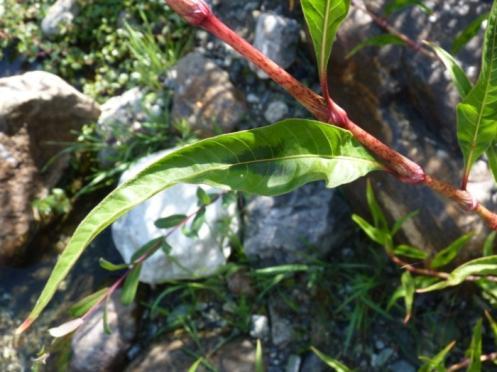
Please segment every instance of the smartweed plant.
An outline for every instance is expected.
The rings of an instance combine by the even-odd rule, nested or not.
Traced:
[[[460,187],[449,184],[426,173],[422,167],[382,142],[353,122],[348,115],[332,98],[328,84],[328,66],[332,48],[338,29],[349,12],[350,0],[300,0],[315,51],[322,96],[309,89],[225,25],[213,12],[204,0],[166,0],[167,4],[190,24],[206,30],[228,44],[264,72],[306,108],[317,120],[291,119],[257,129],[222,135],[185,146],[163,157],[112,192],[88,214],[77,229],[58,261],[32,312],[16,332],[21,334],[36,320],[55,293],[57,288],[88,245],[100,232],[132,208],[161,191],[178,183],[207,184],[227,189],[271,196],[289,192],[311,181],[324,180],[329,188],[349,183],[373,171],[387,172],[402,182],[416,186],[423,185],[456,202],[465,209],[480,216],[493,230],[497,230],[497,215],[478,202],[466,187],[473,164],[485,153],[497,177],[497,6],[497,0],[490,11],[484,40],[481,73],[474,85],[449,53],[434,45],[433,49],[448,68],[461,97],[457,110],[457,138],[465,160]],[[428,258],[422,250],[406,246],[397,246],[393,239],[405,219],[389,226],[369,186],[368,199],[374,221],[370,223],[357,216],[353,217],[369,237],[384,246],[389,258],[404,269],[401,289],[393,300],[404,298],[407,311],[405,321],[411,318],[414,294],[439,290],[473,281],[484,288],[497,287],[497,256],[491,254],[469,261],[449,272],[441,271],[457,254],[469,237],[465,235],[434,257]],[[497,359],[495,355],[481,356],[481,320],[474,328],[471,352],[463,364],[477,367],[481,360]],[[113,290],[126,281],[135,283],[141,262],[149,253],[137,256],[130,270],[113,286]],[[427,371],[439,367],[453,345],[449,345],[433,359],[427,359]],[[58,330],[63,335],[84,323],[82,317]],[[125,286],[127,303],[136,291],[136,285]],[[413,260],[427,260],[426,267],[410,264]],[[152,243],[151,251],[161,249],[161,240]],[[179,224],[185,223],[196,216],[185,216]],[[420,47],[405,40],[411,47]]]

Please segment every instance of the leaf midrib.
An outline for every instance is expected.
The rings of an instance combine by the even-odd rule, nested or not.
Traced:
[[[490,82],[495,60],[494,56],[495,52],[497,37],[497,21],[493,21],[492,39],[491,56],[489,65],[488,74],[485,84],[483,100],[481,102],[480,108],[478,113],[478,117],[476,125],[476,129],[474,133],[471,145],[471,150],[469,155],[467,165],[471,166],[474,154],[476,150],[476,144],[478,137],[483,116],[484,107],[486,103],[488,96]]]
[[[327,54],[326,50],[327,44],[328,31],[326,25],[329,25],[328,24],[330,13],[331,0],[327,0],[325,9],[325,13],[323,23],[323,37],[321,45],[320,65],[321,69],[320,74],[321,75],[325,72],[327,65],[326,67],[326,62],[325,62]]]

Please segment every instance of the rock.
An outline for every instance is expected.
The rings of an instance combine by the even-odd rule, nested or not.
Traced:
[[[267,123],[273,123],[278,121],[284,118],[288,115],[289,111],[288,107],[284,102],[280,101],[274,101],[269,104],[264,114],[265,119],[269,122]]]
[[[272,344],[278,347],[283,347],[287,345],[293,341],[295,336],[293,322],[289,319],[289,315],[286,308],[284,304],[277,300],[269,299],[268,304],[271,328],[271,336]]]
[[[92,100],[82,94],[55,75],[46,72],[36,71],[21,75],[0,79],[0,163],[0,236],[0,265],[22,258],[24,248],[33,236],[35,225],[31,204],[35,198],[45,196],[48,192],[59,180],[67,163],[67,158],[61,157],[48,168],[46,172],[41,172],[49,160],[60,151],[61,147],[49,143],[61,143],[75,141],[74,131],[78,131],[84,123],[95,121],[101,113],[98,105]]]
[[[264,340],[268,338],[269,334],[269,321],[267,316],[263,315],[252,315],[251,318],[250,336],[254,338]]]
[[[255,35],[254,46],[283,68],[289,67],[296,60],[296,49],[299,36],[300,27],[297,21],[274,14],[266,13],[262,13],[257,20]],[[267,75],[254,66],[251,67],[257,71],[258,76],[263,79],[268,79]]]
[[[92,314],[76,332],[71,341],[72,357],[70,365],[71,371],[78,372],[87,372],[102,371],[121,370],[126,358],[126,353],[136,335],[137,329],[137,323],[133,314],[135,305],[125,306],[120,301],[120,292],[116,292],[111,298],[107,305],[107,321],[112,333],[106,335],[103,324],[103,315],[104,311],[102,307]]]
[[[220,68],[213,62],[197,52],[193,52],[182,58],[177,64],[173,73],[176,75],[175,93],[173,102],[172,117],[174,121],[187,120],[192,130],[203,138],[219,133],[231,132],[246,112],[245,104],[229,79],[228,73]]]
[[[302,359],[300,356],[296,355],[290,355],[289,359],[288,360],[286,368],[286,372],[299,372],[302,363]]]
[[[308,353],[304,358],[302,363],[301,372],[305,372],[309,371],[316,372],[324,372],[329,370],[329,368],[313,353]]]
[[[325,257],[332,248],[341,243],[346,235],[350,221],[348,214],[348,209],[335,190],[326,189],[323,183],[312,183],[286,195],[275,197],[257,197],[248,203],[246,210],[246,231],[244,245],[244,252],[251,261],[259,261],[265,265],[308,262],[314,257]]]
[[[140,278],[142,282],[153,284],[172,280],[187,279],[192,279],[211,275],[224,265],[230,253],[229,242],[216,227],[216,222],[227,218],[231,219],[232,232],[238,229],[238,222],[235,205],[228,208],[223,207],[221,197],[206,208],[205,221],[198,234],[198,238],[188,238],[178,229],[169,235],[167,241],[173,247],[168,258],[162,251],[158,251],[144,262]],[[190,215],[198,209],[196,192],[199,185],[179,184],[167,189],[141,204],[117,221],[112,226],[112,235],[116,246],[125,261],[129,262],[134,252],[151,240],[163,235],[167,235],[169,230],[155,228],[154,222],[160,218],[178,214]],[[120,183],[125,182],[155,160],[165,155],[169,150],[146,156],[140,160],[121,176]],[[200,185],[206,192],[211,193],[222,191],[206,185]]]
[[[390,349],[391,348],[386,348],[379,352],[378,354],[374,353],[371,356],[371,366],[374,368],[379,368],[384,366],[391,357],[395,354],[394,350]]]
[[[331,78],[335,99],[348,111],[351,118],[366,129],[422,165],[428,173],[455,185],[459,185],[463,166],[461,154],[457,147],[456,134],[455,105],[458,100],[457,94],[442,65],[408,48],[395,46],[383,48],[366,48],[351,59],[345,59],[345,54],[361,41],[380,32],[369,16],[354,8],[342,27],[332,57]],[[477,216],[462,210],[458,206],[426,188],[403,184],[387,174],[374,174],[372,178],[379,201],[391,220],[395,220],[414,210],[419,210],[419,214],[403,226],[401,241],[432,252],[438,251],[463,234],[472,231],[477,235],[470,246],[480,251],[482,240],[487,234],[487,228]],[[448,0],[442,3],[432,2],[434,13],[428,16],[415,7],[394,14],[389,20],[397,28],[416,40],[434,40],[449,50],[454,36],[478,15],[489,9],[490,3],[475,1]],[[367,214],[364,183],[357,182],[346,187],[347,193],[358,213]],[[481,45],[481,34],[457,56],[466,68],[479,65],[481,49],[473,44]],[[493,194],[483,195],[478,196],[492,209],[496,209],[497,204],[491,202]],[[387,0],[378,0],[366,3],[377,11],[386,4]],[[487,189],[479,188],[483,193],[494,192]]]
[[[57,0],[48,10],[46,15],[42,21],[41,26],[43,34],[49,37],[52,37],[60,34],[62,28],[66,26],[71,24],[73,20],[76,16],[79,10],[77,0]]]
[[[175,338],[174,340],[166,340],[158,344],[151,347],[143,356],[132,363],[125,372],[171,371],[187,371],[195,363],[196,359],[192,354],[192,350],[196,349],[196,344],[189,340]],[[255,364],[255,347],[249,340],[243,339],[238,339],[227,343],[206,360],[214,367],[216,371],[225,372],[253,372]],[[214,335],[200,339],[198,344],[202,345],[203,349],[199,354],[205,354],[205,350],[212,350],[220,345],[220,337]],[[208,370],[201,364],[197,370],[199,372],[205,372]]]
[[[392,372],[414,372],[417,370],[412,365],[407,362],[403,360],[399,360],[389,366],[389,371]]]

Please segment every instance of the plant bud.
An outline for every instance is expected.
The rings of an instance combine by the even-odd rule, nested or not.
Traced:
[[[208,4],[203,0],[166,0],[166,2],[174,11],[185,19],[189,23],[195,26],[200,26],[204,21],[204,20],[212,15],[212,12]]]

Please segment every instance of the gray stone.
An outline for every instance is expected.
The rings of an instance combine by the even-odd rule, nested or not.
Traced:
[[[49,143],[67,143],[75,140],[74,132],[78,131],[84,123],[95,121],[101,112],[96,103],[76,90],[60,78],[47,72],[35,71],[21,75],[0,79],[0,163],[0,235],[0,264],[22,257],[25,246],[33,236],[36,226],[32,209],[33,200],[47,195],[49,189],[59,181],[67,164],[67,157],[60,157],[45,172],[41,172],[49,160],[60,151],[61,147]]]
[[[289,109],[285,102],[279,101],[274,101],[269,104],[264,114],[265,119],[269,122],[267,123],[273,123],[278,121],[284,118],[288,115],[289,111]]]
[[[288,360],[286,368],[286,372],[299,372],[302,363],[302,359],[300,356],[296,355],[290,355],[290,356],[288,359]]]
[[[296,49],[300,28],[299,23],[294,20],[290,19],[274,14],[266,13],[262,13],[257,20],[255,35],[254,46],[283,68],[289,67],[294,61],[296,57]],[[265,73],[257,69],[257,75],[261,78],[268,78]]]
[[[244,245],[244,250],[248,258],[268,265],[289,263],[306,262],[315,257],[324,257],[334,247],[341,243],[347,232],[349,224],[348,208],[339,196],[336,190],[327,189],[323,183],[312,183],[286,195],[275,197],[257,197],[248,203],[246,210],[246,231]]]
[[[407,362],[403,360],[399,360],[389,366],[389,371],[392,372],[414,372],[417,370],[412,365]]]
[[[175,85],[175,92],[172,113],[173,121],[187,120],[192,130],[200,136],[205,137],[220,133],[231,132],[246,112],[246,107],[239,94],[229,79],[228,73],[220,68],[212,61],[197,52],[193,52],[182,58],[177,64],[171,76],[176,76]]]
[[[137,329],[137,322],[133,314],[135,309],[134,305],[126,306],[122,305],[120,298],[120,292],[116,292],[107,303],[107,323],[112,332],[109,334],[105,333],[103,322],[104,309],[102,307],[92,314],[76,332],[71,341],[72,357],[70,364],[72,372],[90,372],[99,371],[120,370],[125,361],[126,353],[136,335]]]
[[[302,363],[301,372],[306,372],[310,371],[315,372],[324,372],[329,370],[329,368],[313,353],[308,353],[304,358]]]
[[[198,209],[196,192],[199,185],[179,184],[165,190],[143,203],[115,222],[112,226],[112,236],[117,248],[126,262],[130,262],[132,256],[138,249],[148,242],[162,235],[168,235],[167,241],[171,245],[172,249],[168,256],[160,249],[144,262],[140,278],[142,282],[153,284],[172,280],[187,279],[193,279],[210,275],[222,267],[230,253],[229,241],[216,226],[216,222],[227,218],[231,220],[231,230],[236,232],[239,224],[234,204],[228,208],[223,207],[221,198],[206,208],[205,222],[198,233],[198,238],[189,238],[182,233],[180,228],[171,233],[170,229],[159,229],[153,224],[157,219],[178,214],[190,215]],[[169,150],[143,157],[121,176],[120,183],[124,182],[132,177],[151,163],[169,152]],[[211,193],[222,191],[206,185],[200,185],[206,192]]]
[[[395,353],[394,350],[390,349],[391,348],[387,348],[385,349],[384,349],[378,353],[373,353],[371,356],[371,365],[374,369],[375,368],[383,367],[388,361]]]
[[[294,323],[288,318],[288,314],[287,310],[283,304],[279,301],[275,299],[269,299],[268,304],[270,321],[271,331],[271,338],[273,345],[279,347],[283,347],[287,345],[293,341],[295,334],[293,325]]]
[[[366,48],[351,59],[345,59],[345,54],[361,41],[381,32],[368,15],[354,8],[340,31],[332,58],[331,79],[334,87],[333,92],[338,103],[348,111],[352,119],[364,128],[423,166],[427,173],[456,185],[461,183],[462,158],[456,142],[455,105],[458,100],[457,94],[442,65],[406,47]],[[390,175],[374,174],[372,179],[380,203],[391,220],[395,220],[414,210],[419,210],[419,214],[403,226],[401,240],[432,253],[440,250],[465,233],[471,231],[477,234],[470,244],[478,253],[488,229],[478,216],[464,211],[458,206],[426,188],[403,184]],[[415,40],[427,39],[436,41],[449,50],[454,36],[480,14],[489,8],[489,2],[449,0],[442,2],[432,2],[434,12],[430,15],[423,14],[416,6],[394,14],[389,20],[394,26]],[[364,182],[357,182],[345,188],[358,213],[366,215],[367,211]],[[465,68],[479,66],[481,34],[458,55]],[[492,191],[480,183],[478,194],[482,201],[493,200],[493,194],[481,195]],[[378,12],[386,4],[386,0],[377,0],[366,3]],[[494,201],[485,205],[491,209],[497,209]]]
[[[49,37],[55,36],[60,34],[62,28],[71,24],[74,18],[77,14],[79,10],[77,0],[57,0],[48,10],[46,15],[42,21],[41,26],[43,34]]]

